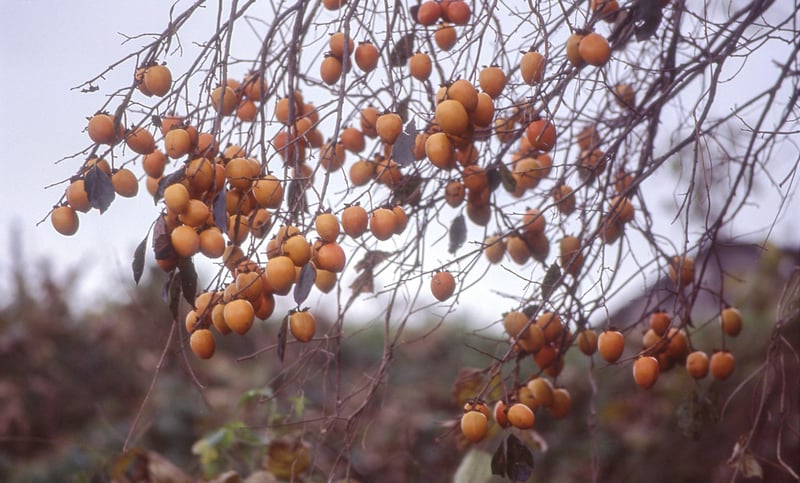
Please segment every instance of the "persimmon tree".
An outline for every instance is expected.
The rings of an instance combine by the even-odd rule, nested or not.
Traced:
[[[798,80],[798,7],[765,0],[690,3],[681,0],[490,2],[262,1],[250,0],[216,4],[176,2],[161,33],[126,38],[132,51],[77,88],[106,94],[86,126],[86,148],[66,159],[80,162],[50,217],[56,231],[73,236],[84,212],[112,210],[116,196],[136,196],[141,181],[156,203],[132,264],[136,282],[151,259],[167,273],[165,294],[174,318],[170,343],[210,359],[221,337],[245,337],[255,324],[265,324],[274,332],[274,342],[241,360],[272,357],[298,392],[312,372],[324,374],[324,405],[304,413],[302,437],[311,442],[315,459],[297,457],[281,475],[350,475],[350,454],[384,385],[409,322],[421,316],[435,319],[433,330],[477,294],[500,301],[495,320],[475,321],[475,337],[494,341],[484,367],[461,376],[456,384],[465,415],[456,413],[442,436],[480,445],[491,426],[503,427],[489,436],[500,443],[491,470],[515,480],[527,480],[533,458],[519,437],[540,418],[570,418],[570,395],[559,379],[568,353],[581,351],[597,364],[622,366],[645,391],[658,383],[658,374],[686,364],[688,377],[726,379],[736,365],[724,342],[747,324],[724,297],[724,287],[703,282],[706,273],[716,244],[750,231],[747,208],[766,190],[776,201],[758,228],[772,229],[784,218],[784,204],[795,187]],[[338,378],[342,341],[352,333],[348,315],[361,306],[379,307],[386,334],[382,362],[361,381]],[[759,375],[764,384],[778,384],[771,374],[797,348],[781,338],[781,327],[796,316],[794,299],[788,297]],[[668,287],[648,290],[646,307],[636,320],[610,320],[609,305],[631,289],[648,289],[664,278]],[[693,306],[702,294],[714,296],[722,320],[693,320]],[[199,18],[214,18],[205,38],[187,38],[186,27]],[[694,345],[697,333],[717,331],[720,350]],[[122,86],[103,82],[112,71],[130,73]],[[779,453],[771,456],[785,474],[798,475]],[[198,279],[195,263],[212,268],[209,279]],[[302,347],[287,361],[287,345]]]

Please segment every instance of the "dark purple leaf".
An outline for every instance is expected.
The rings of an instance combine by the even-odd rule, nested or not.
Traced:
[[[179,169],[161,178],[154,194],[154,202],[157,203],[163,198],[164,194],[164,190],[169,186],[173,184],[177,183],[181,181],[185,178],[185,169]]]
[[[227,213],[226,200],[227,194],[227,190],[223,188],[217,195],[214,200],[212,212],[214,220],[214,224],[225,234],[228,234]]]
[[[516,191],[516,180],[513,176],[512,172],[508,168],[502,161],[498,165],[498,171],[500,176],[500,180],[504,189],[508,192],[512,193]]]
[[[392,156],[395,162],[402,166],[406,166],[414,161],[414,149],[417,133],[415,123],[413,119],[407,123],[404,131],[402,132],[392,148]]]
[[[110,176],[100,169],[96,165],[88,171],[85,177],[84,186],[88,196],[88,200],[92,207],[97,209],[102,213],[106,211],[115,198],[115,191],[111,182]]]
[[[400,67],[405,66],[410,56],[412,55],[414,47],[414,33],[410,32],[398,39],[389,56],[391,67]]]
[[[486,171],[487,178],[488,182],[488,187],[490,192],[494,192],[501,183],[501,177],[498,171],[497,166],[490,166]]]
[[[303,181],[296,179],[290,181],[288,189],[288,204],[289,208],[297,218],[303,212],[307,212],[307,202],[305,190],[303,184],[308,181]]]
[[[554,262],[548,269],[544,278],[541,285],[542,298],[545,300],[550,296],[557,286],[558,281],[561,279],[562,273],[560,268],[558,264]]]
[[[162,294],[169,307],[174,320],[178,320],[179,310],[179,306],[181,291],[181,284],[179,279],[180,275],[177,271],[173,271],[165,282]]]
[[[316,274],[316,270],[311,263],[306,263],[302,268],[294,289],[293,295],[296,304],[299,305],[305,301],[314,285]]]
[[[277,352],[278,357],[281,363],[284,363],[285,351],[287,342],[288,332],[288,328],[289,314],[287,314],[282,320],[278,335]]]
[[[194,307],[198,278],[192,259],[188,257],[181,260],[178,267],[179,269],[181,290],[186,301],[193,307]]]
[[[172,245],[170,234],[167,229],[166,220],[163,215],[159,215],[154,226],[152,244],[156,260],[168,260],[176,258],[177,256]]]
[[[452,221],[449,232],[449,253],[454,254],[463,244],[466,240],[467,232],[465,221],[463,214],[460,214]]]
[[[145,261],[145,252],[147,244],[147,235],[140,243],[139,243],[134,252],[132,263],[132,270],[134,280],[137,286],[143,274]]]
[[[637,41],[645,40],[653,36],[656,32],[662,20],[662,9],[660,0],[639,0],[634,8],[635,33]]]
[[[523,482],[529,480],[534,468],[534,464],[533,453],[525,444],[512,434],[508,438],[506,443],[507,451],[507,458],[506,473],[508,477],[513,481]]]
[[[521,441],[515,436],[512,433],[497,449],[492,458],[491,466],[492,474],[503,476],[515,481],[520,482],[527,481],[530,477],[533,471],[534,466],[533,455],[530,449]]]

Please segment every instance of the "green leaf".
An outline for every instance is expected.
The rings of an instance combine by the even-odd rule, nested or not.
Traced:
[[[487,452],[473,448],[469,450],[462,460],[457,469],[453,479],[453,483],[489,483],[492,479],[491,468],[492,456]]]
[[[145,261],[145,252],[147,244],[147,235],[140,243],[139,243],[134,252],[132,263],[132,270],[134,280],[137,286],[143,274]]]
[[[240,406],[246,404],[250,402],[259,402],[263,399],[269,399],[273,397],[274,394],[270,387],[266,387],[261,389],[251,389],[242,394],[239,399],[238,404]]]

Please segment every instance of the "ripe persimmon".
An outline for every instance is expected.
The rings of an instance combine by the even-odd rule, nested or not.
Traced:
[[[138,192],[138,180],[135,174],[130,170],[126,168],[121,168],[111,175],[112,186],[117,194],[123,197],[134,197]]]
[[[466,132],[469,125],[469,117],[463,104],[457,100],[447,99],[438,104],[435,111],[435,121],[441,130],[445,133],[457,136]]]
[[[456,31],[452,24],[445,22],[441,22],[434,33],[434,41],[439,48],[444,51],[449,51],[454,47],[458,40]]]
[[[341,77],[343,70],[342,62],[339,57],[328,53],[323,59],[320,65],[320,77],[327,85],[334,85]]]
[[[376,118],[375,125],[375,129],[377,134],[384,143],[393,145],[402,132],[403,128],[402,123],[402,119],[398,113],[385,113]]]
[[[694,260],[688,257],[682,256],[675,256],[670,261],[668,272],[669,276],[673,283],[685,286],[692,284],[694,280],[695,273]]]
[[[690,376],[696,379],[700,379],[705,378],[708,373],[710,364],[708,355],[702,351],[694,351],[687,356],[685,367]]]
[[[666,334],[671,322],[670,316],[665,312],[661,310],[656,310],[651,314],[649,322],[650,322],[650,327],[656,335],[662,336]]]
[[[77,211],[85,213],[89,211],[92,207],[89,201],[87,192],[85,188],[85,182],[83,178],[73,180],[65,191],[65,195],[67,203],[70,207]]]
[[[299,341],[305,343],[310,341],[314,336],[316,329],[316,322],[315,318],[311,312],[305,310],[291,313],[289,317],[289,326],[291,334]]]
[[[432,0],[426,0],[420,4],[418,11],[417,9],[416,18],[417,22],[425,26],[430,26],[435,24],[440,18],[442,14],[442,8],[439,2]]]
[[[207,329],[197,329],[190,335],[190,347],[193,353],[198,357],[202,359],[209,359],[214,355],[215,349],[215,341],[212,332]]]
[[[507,403],[502,400],[498,400],[495,404],[493,410],[493,415],[495,419],[499,426],[506,428],[510,426],[510,422],[508,421],[507,412],[509,407]]]
[[[368,41],[363,41],[355,48],[354,59],[356,64],[363,72],[371,72],[376,68],[380,59],[380,55],[376,46],[372,43]]]
[[[342,227],[347,235],[353,238],[358,238],[368,229],[369,218],[367,212],[363,207],[357,205],[353,205],[344,209],[341,216]]]
[[[553,403],[553,388],[552,384],[549,380],[542,377],[535,377],[526,384],[531,393],[536,401],[537,406],[544,407],[550,407]]]
[[[72,207],[64,205],[54,208],[50,215],[51,223],[57,232],[66,236],[72,236],[77,232],[79,225],[79,221],[77,213]]]
[[[163,174],[167,163],[167,159],[162,151],[156,149],[151,153],[144,155],[142,159],[142,167],[147,176],[155,178],[160,178]]]
[[[578,334],[577,341],[579,349],[581,352],[588,356],[590,356],[597,351],[598,339],[597,333],[591,329],[585,329]]]
[[[567,39],[565,48],[568,61],[575,67],[579,67],[583,66],[585,62],[580,53],[579,46],[584,36],[577,33],[573,33]]]
[[[481,128],[487,128],[491,126],[495,111],[494,103],[490,95],[485,92],[480,92],[478,95],[478,101],[474,110],[469,115],[469,119],[474,126]]]
[[[520,73],[525,83],[529,85],[534,85],[542,82],[544,77],[545,65],[545,59],[543,55],[535,51],[530,51],[523,55],[520,61]]]
[[[533,427],[535,422],[535,416],[530,407],[522,403],[515,403],[508,408],[507,413],[507,418],[510,424],[516,428],[521,429],[529,429]]]
[[[488,261],[492,264],[496,264],[500,262],[505,254],[505,242],[498,237],[493,235],[486,238],[484,242],[484,253]]]
[[[158,97],[162,97],[168,93],[171,87],[172,81],[171,71],[164,65],[154,65],[149,67],[144,71],[143,78],[143,84],[147,91]]]
[[[409,221],[408,216],[405,210],[399,205],[394,205],[391,210],[395,216],[395,227],[394,234],[398,235],[402,233],[405,229]]]
[[[347,54],[348,56],[353,54],[354,48],[354,41],[343,32],[335,32],[329,36],[329,47],[333,55],[341,59]]]
[[[557,388],[553,390],[553,405],[548,408],[548,411],[553,418],[558,419],[562,419],[567,416],[571,408],[571,397],[568,391],[564,388]]]
[[[176,253],[179,257],[190,257],[199,252],[200,245],[199,236],[195,228],[185,225],[180,225],[173,229],[173,230],[170,234],[171,243]]]
[[[340,245],[335,242],[330,242],[326,243],[323,243],[315,253],[315,263],[319,268],[336,273],[340,273],[344,268],[346,264],[346,254]]]
[[[713,377],[718,380],[725,380],[731,375],[735,367],[735,359],[731,352],[727,351],[717,351],[710,357],[709,369]]]
[[[484,67],[479,74],[479,84],[482,90],[493,99],[497,98],[502,92],[506,84],[507,80],[505,73],[499,66],[490,66],[488,67]]]
[[[580,241],[577,237],[571,236],[565,236],[559,243],[560,252],[559,263],[565,272],[577,277],[583,265],[584,259],[581,249]]]
[[[723,309],[720,315],[720,323],[723,331],[727,336],[736,337],[741,331],[743,323],[741,314],[738,309],[731,307]]]
[[[223,87],[219,86],[213,89],[210,96],[212,107],[223,116],[229,116],[234,112],[238,104],[238,97],[234,91],[234,90],[227,86]]]
[[[485,414],[479,411],[470,411],[463,414],[460,421],[461,432],[468,441],[472,443],[476,443],[484,439],[488,431],[488,420]]]
[[[251,302],[245,299],[235,299],[225,303],[223,311],[225,322],[230,329],[240,335],[247,333],[253,325],[255,317],[255,311]]]
[[[358,153],[364,150],[366,145],[364,136],[362,132],[356,128],[351,126],[348,126],[343,129],[340,135],[340,143],[346,150],[354,153]]]
[[[143,154],[144,155],[152,153],[156,148],[154,137],[148,130],[142,127],[138,127],[126,132],[125,139],[126,145],[133,151],[139,154]]]
[[[397,225],[397,218],[392,210],[385,208],[379,208],[371,213],[372,215],[369,220],[369,229],[373,236],[379,240],[387,240],[393,236]]]
[[[257,179],[252,185],[252,192],[255,200],[260,207],[274,209],[279,207],[283,199],[284,192],[282,183],[277,177],[271,174],[267,174]]]
[[[295,265],[291,258],[285,255],[281,255],[268,259],[266,266],[266,273],[269,284],[277,294],[284,294],[288,293],[296,278]]]
[[[113,145],[123,138],[124,132],[124,128],[121,123],[118,125],[116,131],[114,126],[115,120],[113,116],[104,113],[100,113],[91,117],[88,124],[87,131],[90,138],[94,143]]]
[[[213,259],[219,258],[224,254],[225,246],[225,241],[221,231],[218,227],[212,226],[202,230],[199,234],[200,252],[207,257]]]
[[[611,51],[608,41],[602,35],[592,32],[581,38],[578,47],[578,51],[581,59],[588,64],[595,66],[602,66],[610,59]]]
[[[377,120],[380,115],[379,111],[374,106],[368,106],[361,110],[359,121],[361,129],[365,136],[372,138],[378,137],[377,126]]]
[[[418,52],[410,57],[409,56],[408,66],[411,76],[421,81],[424,81],[428,79],[432,71],[432,62],[429,54]]]
[[[649,389],[654,385],[658,378],[659,374],[659,362],[655,357],[649,356],[644,356],[637,359],[636,360],[633,365],[633,377],[636,384],[645,389]]]
[[[456,25],[465,25],[470,21],[471,11],[468,3],[462,0],[452,0],[443,5],[443,15],[448,21],[453,23]]]
[[[604,360],[610,363],[616,362],[622,355],[624,348],[624,337],[622,333],[616,330],[608,330],[601,333],[598,338],[598,351]]]
[[[545,119],[540,119],[530,123],[526,129],[526,135],[528,140],[534,148],[544,151],[551,151],[555,145],[556,139],[557,138],[555,127],[552,121]]]
[[[326,242],[335,242],[340,232],[339,220],[331,213],[320,213],[315,219],[315,229],[322,240]]]
[[[562,334],[563,324],[559,315],[554,312],[542,312],[536,320],[536,325],[541,328],[547,342],[553,342]]]
[[[435,273],[431,280],[431,292],[436,299],[440,301],[445,301],[453,295],[456,285],[455,279],[449,271],[440,271]]]

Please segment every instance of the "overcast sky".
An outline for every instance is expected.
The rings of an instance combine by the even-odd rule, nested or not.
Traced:
[[[95,212],[81,216],[81,228],[75,237],[64,237],[55,233],[47,220],[39,227],[34,226],[60,197],[65,185],[45,190],[44,186],[64,180],[74,173],[81,157],[57,165],[54,161],[83,149],[88,143],[84,128],[86,120],[104,102],[103,91],[87,94],[70,90],[130,51],[117,32],[132,33],[159,31],[164,27],[169,3],[162,0],[140,0],[136,2],[19,0],[0,17],[0,30],[6,37],[0,50],[3,67],[0,71],[0,113],[0,141],[3,147],[3,165],[7,171],[6,184],[0,193],[0,301],[6,301],[9,268],[15,261],[10,259],[10,241],[14,236],[21,239],[27,259],[51,258],[61,274],[63,267],[86,266],[89,274],[83,282],[81,295],[95,300],[108,277],[129,281],[132,252],[145,233],[156,213],[151,200],[146,194],[133,199],[117,199],[108,212],[102,216]],[[799,224],[782,222],[775,230],[776,240],[795,243],[800,237]],[[114,73],[105,85],[109,90],[129,81],[129,71]],[[483,303],[478,308],[482,313],[499,315],[498,308]],[[751,209],[751,223],[761,227],[764,218],[756,218],[758,209]],[[769,202],[765,194],[759,201]]]

